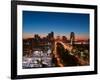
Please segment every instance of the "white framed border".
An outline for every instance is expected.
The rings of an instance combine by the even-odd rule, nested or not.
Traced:
[[[18,23],[17,28],[17,75],[22,75],[37,74],[41,74],[54,73],[73,72],[90,71],[94,71],[94,10],[90,9],[73,8],[69,8],[65,7],[67,8],[57,7],[53,7],[41,6],[37,6],[21,5],[17,5],[17,25]],[[90,66],[80,66],[70,67],[66,67],[52,68],[53,67],[49,68],[39,68],[35,69],[37,68],[29,69],[22,69],[22,20],[23,22],[22,17],[22,12],[23,10],[26,11],[24,10],[29,11],[39,11],[52,12],[56,12],[71,13],[80,13],[89,14],[90,16]]]

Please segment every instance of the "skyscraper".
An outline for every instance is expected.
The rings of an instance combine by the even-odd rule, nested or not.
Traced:
[[[70,41],[71,45],[73,45],[75,41],[75,33],[73,32],[71,32],[70,37]]]
[[[47,37],[51,42],[54,38],[54,32],[51,32],[50,34],[49,32]]]
[[[54,32],[51,32],[51,38],[54,38]]]

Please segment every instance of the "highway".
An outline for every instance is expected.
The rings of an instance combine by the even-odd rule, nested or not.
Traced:
[[[58,51],[57,53],[57,43],[59,43],[63,46],[66,51],[67,49],[69,53],[65,53],[69,55],[70,56],[63,56],[69,59],[65,59],[67,60],[66,63],[68,62],[70,65],[70,62],[74,64],[74,62],[76,66],[76,64],[79,65],[86,65],[87,63],[87,62],[81,59],[77,56],[73,55],[71,52],[73,48],[74,47],[69,44],[66,44],[61,41],[55,41],[55,43],[54,52],[53,52],[55,59],[56,57],[57,63],[60,67],[64,67],[65,66],[64,63],[63,63],[60,55]],[[75,61],[76,61],[76,62],[75,63]]]
[[[57,53],[57,42],[55,42],[54,52],[53,53],[55,58],[56,58],[58,66],[63,67],[64,67],[63,63],[62,63],[60,58],[58,54]]]

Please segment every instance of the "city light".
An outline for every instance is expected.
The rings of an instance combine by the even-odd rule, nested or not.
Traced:
[[[87,40],[83,42],[84,41],[78,41],[78,44],[76,40],[75,42],[75,33],[73,32],[71,32],[70,38],[69,40],[66,36],[62,36],[62,38],[56,38],[55,40],[54,36],[54,32],[50,32],[52,33],[48,33],[48,35],[43,38],[41,38],[38,34],[34,35],[34,37],[33,38],[23,39],[23,67],[24,69],[31,68],[35,68],[52,67],[59,67],[76,66],[80,66],[89,65],[89,41]]]

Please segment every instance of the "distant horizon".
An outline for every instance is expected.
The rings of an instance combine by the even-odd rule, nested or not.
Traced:
[[[75,35],[75,40],[88,40],[89,39],[88,35],[86,38],[86,35],[82,35],[80,36],[76,34]],[[26,34],[24,36],[23,34],[23,39],[33,38],[35,37],[33,36],[37,34]],[[54,38],[57,38],[57,36],[61,36],[60,37],[64,36],[68,39],[70,39],[70,34],[68,35],[57,35],[55,36],[54,34]],[[43,34],[38,34],[40,37],[41,38],[45,37],[49,34],[41,35]]]
[[[23,38],[29,38],[34,37],[34,34],[37,34],[41,36],[42,37],[48,36],[46,35],[52,31],[54,32],[54,36],[56,37],[57,36],[67,36],[65,37],[69,38],[70,32],[74,32],[76,37],[76,39],[89,39],[89,14],[73,13],[66,13],[52,12],[48,12],[32,11],[23,11]]]

